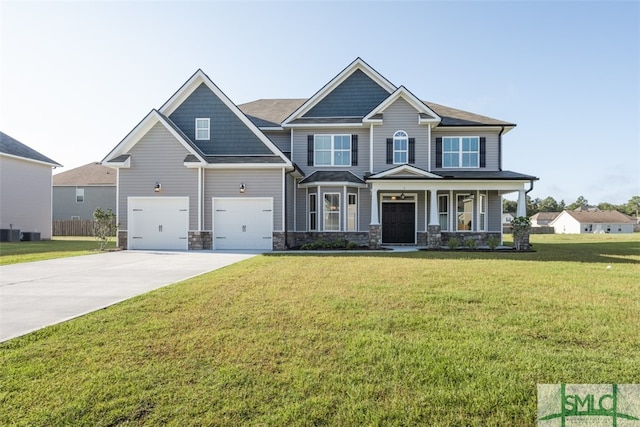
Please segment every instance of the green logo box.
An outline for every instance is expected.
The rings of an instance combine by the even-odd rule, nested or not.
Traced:
[[[576,427],[580,426],[599,427],[640,427],[640,384],[538,384],[538,418],[538,427]]]

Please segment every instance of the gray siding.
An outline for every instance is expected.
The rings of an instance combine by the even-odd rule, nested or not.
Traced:
[[[285,179],[286,191],[286,201],[285,205],[286,211],[286,230],[294,230],[295,216],[295,210],[296,184],[296,180],[291,175],[287,174]]]
[[[308,176],[314,172],[319,170],[328,171],[350,171],[356,176],[362,179],[365,173],[369,171],[369,129],[329,128],[311,128],[313,129],[293,130],[293,157],[292,161]],[[327,166],[316,167],[307,165],[307,139],[308,135],[314,135],[317,134],[347,134],[351,135],[358,134],[358,166],[345,166],[341,167]]]
[[[387,108],[383,114],[383,125],[374,127],[374,135],[373,139],[374,151],[374,173],[380,172],[394,167],[396,165],[386,163],[386,142],[387,138],[392,138],[395,132],[399,130],[403,130],[408,133],[409,138],[415,138],[415,161],[414,166],[424,169],[428,169],[428,125],[418,125],[418,112],[408,102],[400,98]]]
[[[284,153],[289,157],[291,150],[291,138],[289,129],[282,131],[263,131],[264,134]]]
[[[502,198],[500,194],[496,191],[489,191],[488,194],[488,231],[501,232],[502,228]]]
[[[358,231],[368,231],[370,222],[371,196],[370,190],[366,188],[351,187],[347,187],[347,195],[353,193],[357,194],[358,212]],[[318,188],[316,187],[297,189],[296,211],[296,226],[295,231],[307,231],[308,219],[308,194],[318,194]],[[339,193],[341,205],[341,227],[344,228],[344,216],[347,212],[347,206],[344,194],[344,187],[326,186],[321,186],[317,201],[318,201],[317,211],[318,219],[318,231],[322,231],[323,217],[323,197],[324,193]]]
[[[104,210],[111,209],[114,213],[116,210],[116,186],[53,186],[53,220],[68,220],[73,216],[77,216],[81,219],[93,220],[93,213],[98,207]],[[84,202],[80,203],[76,202],[76,188],[84,188]]]
[[[222,170],[206,170],[204,182],[204,197],[203,201],[205,214],[203,228],[207,230],[212,230],[212,197],[221,197],[248,198],[255,197],[272,197],[274,209],[274,231],[283,231],[283,212],[282,208],[283,202],[283,169],[240,169]],[[245,193],[241,194],[239,189],[242,182],[246,188]]]
[[[0,156],[0,228],[5,229],[13,228],[29,232],[41,232],[40,239],[50,239],[52,231],[52,167],[34,162],[4,156]]]
[[[308,112],[303,117],[364,117],[385,99],[389,96],[389,93],[360,70],[356,70],[337,87]]]
[[[265,146],[263,142],[203,83],[170,115],[170,119],[182,130],[187,137],[207,155],[258,155],[271,154],[271,150]],[[206,141],[195,139],[195,118],[210,118],[210,140]]]
[[[432,131],[432,171],[437,172],[437,171],[458,170],[472,170],[469,168],[436,168],[436,138],[446,136],[471,136],[486,137],[486,167],[481,170],[494,171],[500,170],[499,159],[499,136],[498,132],[459,131],[444,131],[436,129]]]
[[[198,170],[185,168],[183,161],[188,153],[185,147],[172,136],[159,122],[131,149],[131,168],[120,168],[119,177],[120,186],[119,199],[119,221],[121,230],[127,230],[127,197],[131,196],[144,197],[189,197],[189,230],[197,230],[197,211]],[[154,192],[156,182],[162,183],[162,191],[158,193]]]
[[[317,192],[315,188],[297,188],[296,191],[296,216],[295,231],[307,231],[308,211],[308,194]]]

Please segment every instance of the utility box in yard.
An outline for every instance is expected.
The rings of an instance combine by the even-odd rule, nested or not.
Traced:
[[[0,241],[5,242],[16,242],[20,241],[20,230],[18,229],[0,229]]]
[[[40,241],[41,239],[40,240],[41,233],[39,232],[23,232],[21,238],[22,241]]]

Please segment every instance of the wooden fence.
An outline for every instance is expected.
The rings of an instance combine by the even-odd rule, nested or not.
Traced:
[[[94,236],[93,228],[94,224],[94,220],[53,220],[53,236]],[[115,222],[114,225],[114,232],[110,235],[115,237]]]

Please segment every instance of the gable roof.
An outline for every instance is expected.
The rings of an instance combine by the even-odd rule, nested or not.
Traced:
[[[401,98],[408,102],[418,113],[418,121],[421,123],[431,123],[435,125],[441,122],[441,118],[430,108],[422,101],[421,101],[403,86],[402,86],[389,96],[363,118],[363,121],[381,121],[385,109]]]
[[[623,223],[630,224],[635,222],[631,218],[617,211],[571,211],[565,210],[549,224],[552,225],[558,221],[561,216],[568,215],[580,223]]]
[[[356,59],[303,104],[289,115],[282,123],[284,127],[301,118],[354,117],[362,118],[373,108],[381,102],[390,94],[396,91],[396,87],[359,57]],[[343,102],[346,98],[351,102]]]
[[[112,168],[107,167],[98,162],[94,162],[63,172],[53,175],[53,186],[116,186],[116,175]]]
[[[166,117],[153,108],[136,126],[102,161],[102,165],[106,163],[119,166],[129,158],[124,158],[131,149],[152,127],[159,123],[175,137],[185,148],[191,154],[196,157],[201,164],[205,164],[204,155],[197,147],[193,145],[185,135]],[[129,167],[128,163],[124,166]]]
[[[49,158],[8,135],[0,131],[0,154],[6,155],[12,157],[20,158],[34,162],[46,164],[53,167],[62,167],[62,165]]]
[[[433,173],[427,171],[408,164],[403,164],[372,175],[368,175],[367,179],[394,178],[424,178],[441,179],[442,177]]]
[[[280,98],[278,99],[262,99],[243,104],[238,106],[257,127],[275,127],[279,125],[306,101],[298,98],[292,99]],[[438,127],[477,126],[506,126],[505,132],[516,125],[512,123],[477,114],[427,101],[421,101],[441,119]],[[315,123],[352,123],[357,124],[361,123],[361,119],[357,118],[339,119],[328,118],[324,119],[303,119],[296,119],[296,123],[303,123],[307,121]],[[373,115],[368,120],[373,120],[381,118]]]
[[[299,185],[303,187],[307,184],[317,185],[317,183],[322,183],[325,185],[342,185],[346,184],[360,186],[366,186],[365,182],[349,171],[316,171],[300,181]]]
[[[540,221],[551,221],[561,214],[561,212],[539,212],[531,216],[531,220]]]

